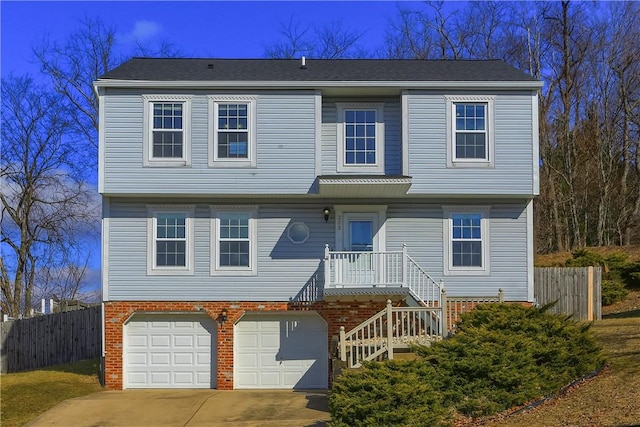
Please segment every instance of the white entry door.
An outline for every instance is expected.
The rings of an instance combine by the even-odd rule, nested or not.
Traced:
[[[376,254],[380,249],[377,234],[379,228],[378,221],[378,214],[371,212],[348,212],[343,214],[343,233],[344,251],[351,252],[341,261],[341,275],[344,282],[350,285],[372,285],[375,281],[377,267],[376,264]]]

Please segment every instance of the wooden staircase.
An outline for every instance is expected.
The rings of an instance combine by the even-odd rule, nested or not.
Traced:
[[[345,368],[357,368],[362,366],[362,362],[375,360],[394,359],[394,354],[399,351],[406,351],[414,345],[429,345],[434,341],[442,339],[443,333],[447,328],[443,324],[445,317],[441,307],[393,307],[389,299],[385,308],[369,319],[350,331],[346,332],[344,327],[340,327],[340,335],[337,345],[337,352],[340,360]]]

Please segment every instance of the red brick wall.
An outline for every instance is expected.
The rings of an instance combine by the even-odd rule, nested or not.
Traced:
[[[224,308],[228,313],[228,320],[223,326],[218,326],[217,337],[217,388],[223,390],[233,389],[233,373],[234,323],[247,311],[282,311],[286,310],[303,311],[317,311],[328,323],[328,345],[330,345],[332,336],[338,335],[340,326],[344,326],[348,330],[358,325],[385,307],[385,302],[320,302],[307,305],[289,304],[285,302],[211,302],[125,301],[115,302],[105,302],[105,383],[107,388],[118,390],[123,389],[123,325],[135,312],[195,312],[206,311],[212,319],[216,320]],[[330,355],[333,349],[329,347]]]

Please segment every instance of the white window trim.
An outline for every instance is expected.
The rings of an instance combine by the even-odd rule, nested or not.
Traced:
[[[337,172],[344,173],[359,173],[363,174],[372,173],[384,173],[385,151],[384,153],[385,141],[384,103],[337,103]],[[345,123],[344,116],[345,110],[376,110],[376,164],[370,165],[353,165],[345,163]]]
[[[143,162],[143,166],[160,167],[191,166],[191,118],[192,102],[193,96],[185,95],[168,95],[142,95],[144,103]],[[153,145],[151,141],[153,125],[153,113],[152,104],[158,102],[183,102],[183,157],[174,159],[166,158],[153,158]]]
[[[210,275],[215,276],[253,276],[257,275],[257,251],[258,241],[257,236],[258,206],[245,206],[236,205],[232,206],[210,206],[211,218],[211,246],[210,251],[211,255],[210,266]],[[221,267],[218,254],[219,248],[219,225],[220,227],[219,214],[222,212],[228,212],[247,213],[250,215],[249,222],[249,267]]]
[[[256,167],[257,147],[257,96],[253,95],[209,95],[208,98],[209,111],[208,115],[209,145],[209,167],[236,167],[241,168]],[[217,154],[218,134],[218,105],[228,103],[244,103],[248,104],[248,158],[244,159],[224,158],[218,158]]]
[[[195,238],[194,227],[195,205],[148,205],[147,226],[147,275],[194,275],[194,264]],[[156,266],[156,233],[157,231],[156,220],[158,213],[182,213],[186,214],[186,241],[185,267],[161,266]]]
[[[445,95],[446,105],[447,153],[447,157],[448,167],[495,167],[495,139],[494,134],[495,122],[494,117],[495,105],[495,96],[477,95]],[[456,132],[455,125],[455,103],[484,103],[487,105],[485,123],[487,129],[486,136],[486,155],[485,159],[474,159],[456,158],[455,141]]]
[[[443,206],[443,259],[444,263],[443,268],[443,272],[445,276],[453,276],[458,275],[463,276],[490,275],[490,231],[489,222],[490,206]],[[452,264],[452,255],[451,257],[453,239],[452,218],[453,214],[470,214],[468,213],[480,214],[482,217],[481,221],[482,247],[482,267],[454,267]]]

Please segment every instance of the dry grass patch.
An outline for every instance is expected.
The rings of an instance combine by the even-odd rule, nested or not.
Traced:
[[[14,427],[21,426],[65,400],[103,390],[98,381],[98,359],[69,364],[53,366],[33,371],[5,374],[0,377],[0,396],[1,400],[0,425],[4,427]]]
[[[522,413],[501,421],[486,424],[493,426],[586,426],[621,426],[638,425],[640,421],[640,309],[614,314],[601,321],[595,322],[592,329],[609,360],[609,368],[598,376],[566,394],[526,413]]]
[[[595,247],[590,247],[584,248],[587,250],[605,257],[615,254],[624,254],[628,256],[628,261],[632,262],[640,259],[640,245],[633,246],[617,246]],[[557,252],[557,253],[537,255],[535,257],[535,267],[544,267],[563,266],[566,262],[573,257],[571,252]]]

